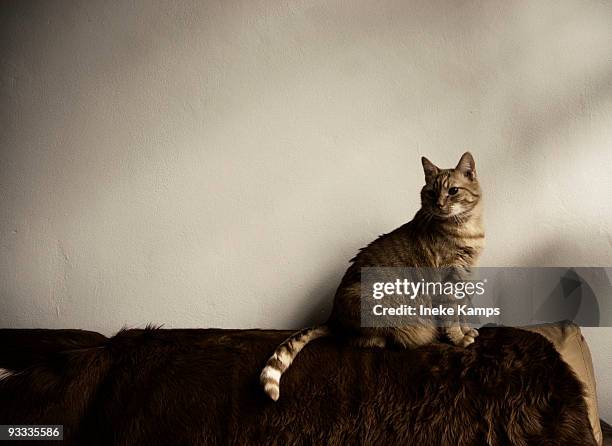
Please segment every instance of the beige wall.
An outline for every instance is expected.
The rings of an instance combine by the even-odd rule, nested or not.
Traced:
[[[347,260],[368,241],[410,219],[417,207],[422,176],[418,158],[424,154],[443,166],[451,166],[466,147],[475,153],[487,200],[488,245],[482,265],[612,265],[612,3],[597,1],[326,1],[242,1],[149,2],[51,1],[4,3],[1,15],[0,234],[0,327],[79,327],[111,333],[121,327],[163,322],[166,327],[297,327],[324,319]],[[603,415],[612,421],[611,330],[588,330],[599,375]]]

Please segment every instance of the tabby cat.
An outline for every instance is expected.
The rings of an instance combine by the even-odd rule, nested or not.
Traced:
[[[461,321],[440,328],[434,323],[410,324],[406,326],[381,328],[361,327],[361,267],[449,267],[468,268],[474,265],[484,245],[481,192],[472,155],[466,151],[454,169],[440,169],[425,157],[421,159],[425,175],[425,184],[421,191],[421,207],[412,220],[393,231],[380,237],[361,250],[352,260],[336,292],[332,312],[326,324],[304,329],[294,334],[278,346],[261,373],[260,381],[265,391],[272,400],[278,400],[280,391],[280,378],[304,346],[312,340],[329,335],[348,336],[356,345],[368,347],[383,347],[389,343],[409,348],[433,342],[441,335],[445,335],[453,344],[465,347],[474,342],[479,332]]]

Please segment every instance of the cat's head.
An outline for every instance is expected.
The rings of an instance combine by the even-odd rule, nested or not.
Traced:
[[[421,200],[423,210],[438,218],[446,218],[466,216],[470,215],[481,199],[481,192],[476,172],[475,161],[470,153],[466,152],[461,157],[456,167],[449,169],[440,169],[426,158],[422,156],[422,163],[425,175],[426,184],[421,191]]]

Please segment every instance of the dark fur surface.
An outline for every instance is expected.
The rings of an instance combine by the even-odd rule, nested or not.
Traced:
[[[444,344],[432,344],[413,350],[358,349],[334,338],[319,339],[301,354],[282,381],[287,397],[273,404],[257,385],[257,372],[270,350],[289,334],[282,331],[230,330],[126,330],[109,339],[91,332],[0,330],[0,365],[19,373],[0,382],[0,424],[65,424],[66,444],[253,445],[486,445],[594,445],[580,384],[549,342],[537,334],[509,328],[482,329],[479,341],[466,349]]]

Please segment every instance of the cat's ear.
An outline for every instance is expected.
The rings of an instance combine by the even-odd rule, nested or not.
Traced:
[[[462,156],[457,165],[455,169],[471,180],[474,180],[476,177],[476,171],[475,162],[470,152],[465,152]]]
[[[421,159],[425,175],[426,182],[429,183],[432,178],[436,176],[439,172],[439,168],[436,166],[430,161],[425,157],[422,157]]]

